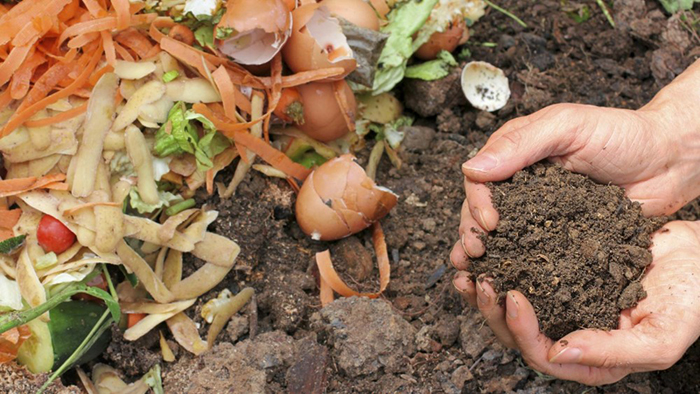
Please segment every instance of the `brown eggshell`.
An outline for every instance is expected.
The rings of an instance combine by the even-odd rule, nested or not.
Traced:
[[[301,229],[308,235],[320,240],[334,240],[346,237],[363,230],[386,215],[397,204],[397,196],[389,191],[379,187],[368,177],[361,166],[355,162],[355,158],[351,155],[344,155],[329,161],[318,168],[306,179],[300,191],[296,204],[297,221]]]
[[[330,9],[331,15],[338,16],[360,27],[377,31],[379,30],[379,20],[375,11],[370,5],[362,0],[324,0],[320,3]]]
[[[443,32],[437,32],[433,33],[428,41],[420,47],[414,54],[418,58],[424,60],[433,60],[441,50],[445,50],[451,52],[455,50],[462,40],[466,41],[463,37],[468,30],[464,21],[459,19],[448,29]],[[468,40],[468,32],[467,35]]]
[[[316,4],[307,4],[297,8],[292,14],[293,26],[290,38],[282,49],[283,58],[288,67],[294,72],[310,71],[334,67],[342,67],[344,70],[343,74],[327,79],[330,80],[340,80],[356,69],[357,64],[354,58],[331,62],[327,52],[317,44],[316,40],[311,35],[306,27],[307,24],[317,10],[321,7],[320,3]]]
[[[297,201],[295,209],[298,223],[303,232],[315,239],[320,240],[340,239],[350,234],[350,230],[340,216],[330,207],[325,202],[317,193],[314,187],[314,175],[312,172],[306,179],[297,197]]]
[[[349,130],[335,96],[333,88],[333,83],[327,82],[314,82],[299,86],[297,88],[304,104],[304,123],[297,127],[310,137],[323,142],[331,141],[342,137],[347,134]],[[356,113],[356,103],[354,95],[348,84],[344,84],[342,93],[346,98],[352,112]]]
[[[232,28],[239,32],[243,32],[259,28],[269,33],[276,32],[283,32],[288,28],[290,15],[289,9],[283,0],[228,0],[226,3],[226,12],[222,17],[218,26],[227,27]]]
[[[390,12],[390,8],[387,4],[385,0],[370,0],[370,2],[372,6],[379,16],[380,18],[385,19],[386,19],[386,15]]]

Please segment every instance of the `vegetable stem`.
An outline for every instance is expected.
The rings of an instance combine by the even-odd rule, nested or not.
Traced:
[[[173,216],[180,212],[193,207],[195,206],[195,200],[192,198],[185,200],[171,206],[165,210],[165,213],[169,216]]]
[[[519,18],[507,10],[495,4],[488,0],[484,0],[485,3],[494,9],[500,12],[514,20],[517,23],[521,26],[528,29],[528,25],[523,21]],[[600,2],[602,0],[596,0]]]
[[[612,16],[609,11],[603,0],[596,0],[597,5],[598,4],[606,18],[610,25],[614,28],[615,28],[615,23]]]

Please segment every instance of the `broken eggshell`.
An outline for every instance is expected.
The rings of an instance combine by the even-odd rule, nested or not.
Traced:
[[[510,96],[509,81],[502,70],[486,62],[474,61],[466,64],[462,72],[461,79],[461,83],[462,89],[466,97],[473,107],[485,111],[492,112],[503,108],[506,104]]]
[[[215,30],[217,49],[238,63],[248,65],[260,65],[268,62],[280,51],[291,35],[292,23],[292,14],[283,0],[228,0],[227,5],[227,10]],[[224,38],[220,38],[228,34],[231,34]]]
[[[469,31],[464,20],[460,18],[450,24],[450,26],[445,31],[433,33],[428,41],[424,44],[420,46],[414,54],[417,58],[424,60],[431,60],[435,59],[440,51],[445,50],[452,53],[457,47],[459,45],[466,43],[469,37]]]
[[[282,50],[284,61],[294,73],[336,67],[341,67],[345,70],[342,74],[327,80],[338,80],[342,79],[356,68],[357,64],[346,38],[342,31],[339,20],[331,16],[330,10],[321,3],[309,3],[298,8],[292,13],[293,25],[292,32],[289,40]]]
[[[379,31],[379,19],[375,11],[372,6],[362,0],[323,0],[321,4],[328,8],[332,16],[340,17],[357,26],[375,31]]]
[[[346,122],[339,104],[336,98],[332,82],[312,82],[296,87],[304,104],[303,123],[298,124],[299,129],[312,138],[322,142],[327,142],[332,141],[344,136],[350,131]],[[341,83],[343,86],[339,93],[344,96],[349,107],[347,115],[352,119],[354,119],[357,107],[355,97],[349,85],[343,81]]]
[[[297,221],[302,231],[316,240],[328,241],[344,238],[367,228],[375,222],[383,218],[397,204],[397,195],[385,188],[378,186],[366,175],[365,171],[356,161],[354,156],[347,154],[324,163],[306,178],[297,198],[296,205],[296,215]]]

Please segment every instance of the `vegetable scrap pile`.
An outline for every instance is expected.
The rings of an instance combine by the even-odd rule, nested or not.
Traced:
[[[193,197],[198,189],[229,199],[252,168],[266,176],[284,178],[299,195],[296,210],[300,228],[315,240],[335,240],[372,227],[380,275],[380,291],[365,296],[377,297],[389,284],[389,261],[380,221],[396,204],[397,196],[373,182],[379,161],[385,152],[395,167],[401,165],[397,151],[403,138],[401,127],[412,123],[390,91],[404,78],[441,79],[457,64],[450,52],[468,39],[469,26],[485,13],[482,0],[330,0],[316,1],[250,0],[27,0],[0,4],[0,265],[0,362],[18,361],[36,373],[53,371],[47,385],[68,369],[94,359],[108,344],[111,324],[120,325],[125,339],[132,341],[158,329],[164,361],[175,360],[164,336],[172,337],[183,349],[197,355],[209,350],[226,323],[254,294],[248,287],[235,296],[226,290],[204,305],[201,315],[209,325],[207,337],[202,339],[193,320],[185,312],[203,295],[220,283],[234,266],[240,248],[235,242],[206,230],[219,214],[206,205],[197,208]],[[128,386],[111,367],[96,364],[90,377],[79,368],[77,372],[87,390],[160,390],[158,368]],[[333,301],[334,292],[343,296],[358,295],[337,276],[327,251],[317,255],[322,303]],[[187,252],[207,263],[183,279],[183,255]],[[374,141],[367,170],[359,166],[351,153],[365,147],[370,139]],[[233,178],[226,184],[216,174],[234,165]]]

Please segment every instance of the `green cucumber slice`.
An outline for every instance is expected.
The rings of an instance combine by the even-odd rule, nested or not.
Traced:
[[[76,300],[62,303],[50,311],[51,320],[48,325],[53,343],[54,365],[57,367],[63,364],[81,344],[105,311],[106,307],[93,302]],[[75,364],[79,365],[85,363],[97,357],[107,348],[111,340],[111,331],[107,330],[94,344]]]

